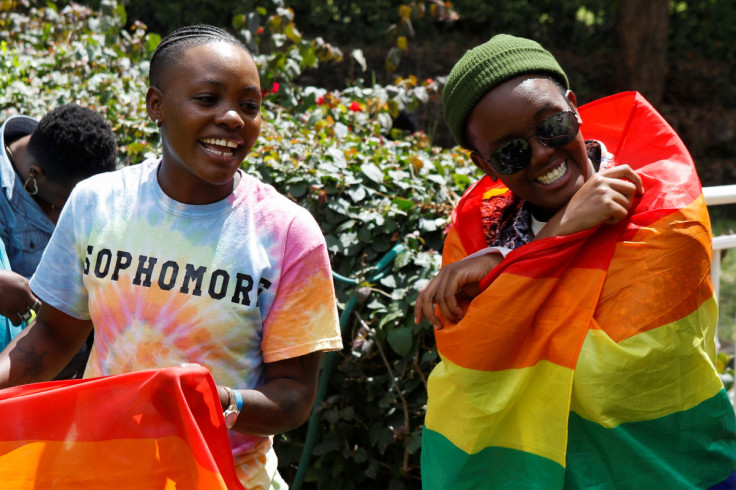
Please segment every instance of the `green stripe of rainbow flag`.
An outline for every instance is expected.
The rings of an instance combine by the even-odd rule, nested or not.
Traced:
[[[727,395],[723,391],[689,410],[651,421],[626,423],[612,429],[608,429],[584,419],[573,413],[570,417],[570,443],[577,451],[570,455],[577,466],[584,467],[584,471],[576,470],[569,473],[565,482],[565,467],[546,458],[508,447],[487,447],[476,453],[467,454],[438,432],[425,428],[423,435],[425,442],[437,448],[428,455],[422,454],[423,480],[433,482],[430,488],[475,489],[494,488],[517,489],[602,488],[618,488],[650,490],[657,488],[678,489],[707,488],[720,482],[729,475],[722,469],[733,463],[734,444],[732,440],[718,442],[711,446],[712,451],[694,464],[690,447],[672,447],[666,435],[670,429],[687,430],[691,426],[705,444],[712,433],[726,430],[733,433],[736,428],[731,424],[727,427],[719,427],[716,421],[726,419],[724,409],[728,409]],[[626,459],[625,466],[610,465],[609,457],[630,452],[632,447],[645,445],[655,458]],[[703,430],[702,419],[715,424],[712,431]],[[599,459],[601,447],[607,447],[606,460]],[[600,481],[611,483],[609,487],[601,487]],[[619,481],[621,474],[625,475],[624,481]],[[612,473],[611,468],[619,469]]]

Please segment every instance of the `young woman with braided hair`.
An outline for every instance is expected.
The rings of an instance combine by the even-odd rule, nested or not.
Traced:
[[[59,219],[59,223],[30,288],[44,302],[35,324],[24,331],[0,356],[0,388],[52,378],[84,340],[94,326],[96,342],[84,377],[107,375],[192,363],[204,365],[214,378],[230,430],[230,439],[238,477],[249,488],[279,488],[285,484],[277,472],[271,436],[302,424],[310,414],[315,398],[321,351],[342,348],[327,250],[319,227],[308,212],[239,169],[259,136],[261,120],[261,89],[257,67],[244,45],[227,33],[210,25],[179,28],[163,40],[152,56],[146,110],[160,128],[163,157],[85,181],[74,190]]]

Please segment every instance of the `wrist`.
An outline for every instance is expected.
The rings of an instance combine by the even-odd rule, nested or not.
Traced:
[[[225,386],[221,386],[228,395],[228,404],[223,413],[223,415],[227,428],[231,429],[234,425],[243,407],[243,401],[242,394],[238,391]]]

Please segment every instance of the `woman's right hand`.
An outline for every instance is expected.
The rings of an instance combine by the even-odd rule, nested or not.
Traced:
[[[0,314],[8,318],[13,325],[19,325],[23,320],[20,315],[27,313],[31,307],[35,305],[37,300],[31,291],[28,279],[14,272],[2,270],[0,273]]]
[[[631,206],[636,196],[644,193],[642,181],[639,175],[627,165],[620,165],[607,169],[601,170],[586,181],[570,200],[545,226],[535,239],[553,236],[569,235],[603,224],[615,224],[627,217]]]
[[[442,328],[442,324],[435,314],[435,304],[439,306],[442,316],[450,321],[457,322],[464,316],[467,301],[458,302],[458,297],[467,300],[472,299],[480,293],[478,286],[479,282],[497,265],[502,261],[503,257],[498,253],[490,253],[479,257],[468,258],[446,265],[440,271],[419,293],[415,307],[414,320],[418,324],[425,318],[437,329]]]

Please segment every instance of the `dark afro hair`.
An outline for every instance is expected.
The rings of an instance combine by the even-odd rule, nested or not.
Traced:
[[[203,24],[179,28],[172,32],[162,40],[153,53],[149,67],[149,80],[151,86],[159,87],[160,75],[169,64],[177,60],[188,48],[218,42],[225,42],[240,48],[250,54],[246,46],[239,40],[224,30],[214,26]]]
[[[60,106],[47,113],[41,120],[32,134],[27,147],[37,164],[41,166],[48,179],[65,184],[80,180],[98,173],[114,170],[116,166],[116,138],[110,126],[96,111],[74,104]]]

